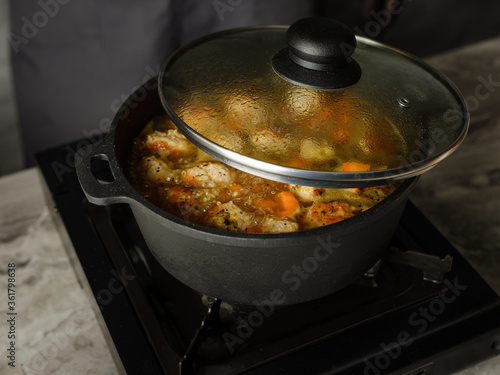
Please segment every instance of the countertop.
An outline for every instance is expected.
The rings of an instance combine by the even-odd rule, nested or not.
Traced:
[[[29,169],[0,178],[0,347],[3,353],[0,357],[0,374],[115,374],[117,371],[86,296],[75,275],[54,225],[42,191],[42,185],[35,169]],[[414,203],[456,247],[500,296],[500,58],[500,39],[493,39],[430,58],[426,61],[446,74],[458,87],[466,99],[471,111],[471,127],[466,139],[456,152],[422,177],[411,197]],[[10,327],[8,321],[8,270],[11,262],[15,263],[15,300],[16,322],[15,367],[9,366],[7,333]],[[500,373],[500,355],[463,371],[459,375],[491,375]]]

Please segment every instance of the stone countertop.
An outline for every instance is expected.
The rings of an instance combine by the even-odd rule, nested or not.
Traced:
[[[74,374],[118,374],[86,295],[77,279],[46,204],[39,176],[34,168],[0,178],[0,302],[0,346],[3,350],[0,359],[0,374],[53,375]],[[8,348],[7,329],[6,319],[7,315],[7,270],[9,262],[15,262],[16,294],[16,368],[10,367],[4,351]]]
[[[34,168],[0,178],[0,303],[0,347],[4,349],[0,361],[0,374],[75,374],[116,374],[117,371],[86,296],[73,271],[44,199],[40,180]],[[416,205],[459,250],[499,295],[500,292],[500,162],[500,39],[494,39],[436,56],[426,61],[449,76],[462,92],[471,110],[471,127],[466,140],[456,152],[422,177],[411,197]],[[9,367],[4,348],[8,348],[7,297],[7,269],[10,262],[16,263],[16,368]],[[491,375],[500,373],[500,355],[463,371],[459,375]]]
[[[485,42],[428,59],[427,62],[448,76],[463,94],[469,108],[471,119],[469,131],[465,140],[456,152],[433,169],[423,175],[412,194],[411,198],[416,205],[457,248],[500,296],[500,128],[500,37]]]

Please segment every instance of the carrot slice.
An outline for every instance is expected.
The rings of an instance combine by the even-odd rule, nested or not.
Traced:
[[[241,184],[236,184],[231,186],[227,189],[229,190],[233,193],[238,191],[244,188],[243,187]]]
[[[292,192],[290,191],[284,191],[276,195],[276,200],[280,207],[285,210],[292,209],[299,209],[300,207],[299,203]]]
[[[270,211],[272,212],[278,208],[278,203],[276,203],[276,202],[264,199],[262,199],[256,203],[255,206],[258,209],[262,209],[265,211]]]
[[[291,191],[283,191],[276,196],[276,201],[279,205],[279,209],[276,214],[281,217],[284,216],[289,216],[296,212],[296,211],[300,209],[300,204]]]
[[[289,161],[289,166],[297,168],[304,168],[308,167],[308,162],[302,158],[300,157],[295,157]]]
[[[370,171],[371,168],[369,164],[358,162],[345,162],[342,166],[341,172],[357,172]]]
[[[244,186],[240,184],[235,184],[229,187],[228,188],[228,189],[232,197],[239,197],[241,196],[246,192],[242,189],[244,189]]]
[[[256,227],[247,227],[245,230],[245,232],[250,233],[262,233],[262,230],[260,228]]]

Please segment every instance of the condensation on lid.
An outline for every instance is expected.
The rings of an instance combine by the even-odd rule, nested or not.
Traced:
[[[357,47],[352,56],[361,67],[361,79],[352,85],[341,89],[326,90],[303,87],[282,78],[274,71],[271,62],[276,52],[286,48],[286,27],[261,27],[225,31],[202,38],[180,49],[166,63],[160,76],[159,91],[165,110],[182,132],[194,143],[208,153],[226,163],[247,172],[280,181],[327,187],[366,186],[405,179],[425,172],[456,149],[465,136],[469,119],[463,99],[454,86],[442,75],[412,56],[368,39],[357,37]]]

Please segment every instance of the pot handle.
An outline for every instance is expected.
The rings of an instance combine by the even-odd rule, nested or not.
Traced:
[[[119,168],[113,153],[114,147],[114,139],[113,134],[109,134],[100,142],[88,145],[83,147],[78,150],[75,156],[75,164],[77,176],[81,186],[89,202],[94,204],[103,206],[118,203],[128,203],[133,200],[127,192],[128,182]]]

